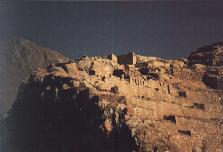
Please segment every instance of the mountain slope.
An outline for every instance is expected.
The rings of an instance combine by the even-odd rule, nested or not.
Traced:
[[[1,42],[0,49],[0,77],[1,75],[0,84],[0,114],[3,114],[8,111],[16,97],[19,86],[29,75],[30,74],[30,70],[34,69],[38,67],[45,67],[49,64],[50,64],[58,62],[64,62],[68,60],[66,57],[59,53],[55,51],[50,49],[44,48],[28,40],[16,38],[12,38],[14,39],[4,40],[6,41]]]

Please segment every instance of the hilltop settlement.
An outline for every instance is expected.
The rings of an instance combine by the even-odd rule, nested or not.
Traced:
[[[119,55],[111,54],[105,57],[84,57],[66,62],[52,64],[45,68],[38,68],[32,72],[28,81],[21,86],[16,100],[6,118],[0,123],[5,133],[1,133],[2,148],[6,151],[21,152],[19,151],[46,152],[86,152],[90,151],[99,152],[223,152],[223,43],[219,42],[214,44],[202,47],[190,53],[188,57],[175,60],[166,60],[162,58],[138,55],[133,52],[125,55]]]

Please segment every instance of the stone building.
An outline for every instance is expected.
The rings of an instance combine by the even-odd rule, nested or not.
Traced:
[[[118,58],[118,63],[120,64],[131,65],[135,65],[136,63],[136,54],[133,52],[131,52],[126,55],[119,55]]]
[[[109,54],[107,58],[114,61],[114,62],[118,62],[118,59],[116,55],[114,54],[110,54],[110,56]]]
[[[136,63],[136,54],[133,52],[131,52],[125,55],[121,55],[117,56],[113,54],[108,55],[108,56],[107,58],[116,62],[120,64],[129,65],[135,65]]]

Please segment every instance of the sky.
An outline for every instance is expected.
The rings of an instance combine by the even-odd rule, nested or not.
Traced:
[[[124,54],[130,51],[134,51],[138,54],[172,59],[186,56],[195,49],[204,45],[214,43],[219,41],[223,41],[223,2],[219,1],[165,1],[133,2],[43,2],[34,2],[0,2],[0,40],[9,35],[28,39],[42,46],[56,50],[71,58],[76,58],[85,55],[91,56],[100,55],[104,56],[111,53],[120,54]]]

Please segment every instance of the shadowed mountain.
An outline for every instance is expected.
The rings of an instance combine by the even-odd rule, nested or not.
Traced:
[[[34,69],[38,67],[44,67],[50,64],[57,62],[63,62],[68,60],[68,58],[67,58],[61,54],[55,51],[50,49],[44,48],[28,40],[23,39],[19,38],[15,38],[11,39],[8,39],[4,41],[4,40],[0,42],[0,73],[1,77],[0,82],[0,113],[1,115],[8,111],[16,97],[19,86],[29,75],[30,74],[30,70]]]

